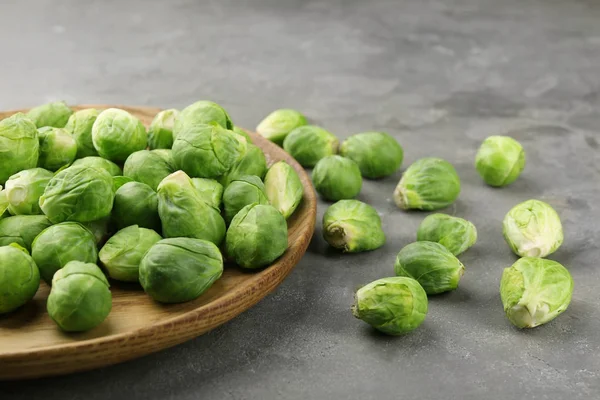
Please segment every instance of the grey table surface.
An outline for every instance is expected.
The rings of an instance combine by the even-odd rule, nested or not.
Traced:
[[[356,286],[393,274],[393,261],[400,248],[415,239],[416,228],[425,214],[403,212],[394,206],[391,194],[400,174],[380,181],[366,181],[360,197],[380,211],[388,240],[384,247],[371,253],[343,255],[329,249],[321,237],[320,222],[307,254],[283,284],[254,308],[208,334],[171,349],[124,364],[70,376],[26,382],[0,383],[0,399],[15,399],[331,399],[596,399],[600,397],[600,278],[599,258],[600,217],[600,3],[592,0],[302,1],[273,0],[167,1],[10,1],[0,4],[0,109],[31,106],[59,98],[71,103],[117,103],[179,108],[199,99],[210,99],[225,105],[238,125],[252,128],[267,112],[280,107],[295,107],[342,138],[364,130],[381,130],[394,134],[406,151],[403,168],[422,156],[440,156],[454,163],[462,179],[462,192],[457,203],[444,211],[473,220],[479,231],[479,242],[461,258],[468,269],[456,292],[430,298],[430,312],[421,328],[401,338],[384,337],[352,317],[349,310]],[[552,257],[569,268],[576,282],[573,303],[556,321],[532,330],[519,332],[504,317],[498,291],[501,271],[516,260],[501,236],[501,219],[512,205],[530,198],[544,199],[559,211],[564,225],[565,243]],[[482,138],[504,132],[520,140],[527,152],[527,166],[520,180],[501,190],[485,187],[473,167],[474,154]],[[319,202],[319,220],[328,204]]]

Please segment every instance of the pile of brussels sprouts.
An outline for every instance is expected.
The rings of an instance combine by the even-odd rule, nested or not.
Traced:
[[[323,218],[323,237],[330,245],[345,252],[359,252],[373,250],[383,246],[386,240],[379,214],[372,206],[354,199],[360,192],[363,178],[376,179],[391,175],[399,169],[403,160],[403,149],[392,136],[381,132],[369,132],[353,135],[340,144],[335,135],[320,127],[307,124],[306,118],[295,110],[283,109],[272,112],[257,127],[258,133],[281,146],[305,167],[312,167],[312,181],[317,192],[326,200],[335,201],[325,212]],[[423,220],[416,234],[417,241],[406,246],[398,253],[394,267],[395,276],[377,280],[359,289],[356,293],[353,314],[382,332],[392,335],[399,335],[417,328],[425,319],[428,308],[428,296],[450,291],[457,288],[466,268],[457,257],[475,244],[477,237],[476,227],[465,219],[435,212]],[[557,262],[542,258],[556,251],[563,241],[563,232],[559,216],[549,204],[538,200],[529,200],[517,205],[506,214],[503,223],[503,234],[511,249],[521,258],[503,273],[500,286],[501,298],[507,318],[518,328],[532,328],[552,320],[569,306],[574,283],[569,272]],[[444,159],[430,157],[417,160],[405,170],[393,194],[394,201],[400,209],[432,211],[451,205],[459,195],[461,187],[460,178],[452,165]],[[502,187],[515,181],[525,167],[525,153],[519,142],[507,136],[491,136],[484,140],[475,157],[475,168],[489,186]]]
[[[303,187],[297,174],[291,166],[281,160],[269,168],[263,151],[252,143],[244,131],[234,126],[227,112],[215,102],[199,101],[180,111],[171,109],[158,113],[147,130],[138,119],[125,110],[113,108],[105,110],[86,109],[74,112],[62,101],[35,107],[26,114],[17,113],[0,121],[0,186],[0,229],[0,314],[13,311],[33,298],[42,279],[52,286],[46,306],[50,316],[63,331],[86,331],[100,324],[110,314],[112,303],[109,280],[140,283],[146,293],[158,302],[173,303],[189,301],[201,295],[222,275],[224,260],[229,260],[246,269],[257,269],[269,265],[286,251],[288,244],[287,221],[303,199]]]

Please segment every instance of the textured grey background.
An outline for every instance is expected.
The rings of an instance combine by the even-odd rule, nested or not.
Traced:
[[[245,314],[207,335],[174,348],[128,363],[87,373],[32,382],[0,384],[0,398],[5,399],[290,399],[596,399],[600,397],[600,296],[599,239],[600,3],[592,0],[338,1],[265,0],[249,1],[24,1],[10,0],[0,5],[0,109],[30,106],[60,98],[72,103],[95,102],[181,107],[201,98],[223,103],[238,124],[251,128],[272,109],[284,106],[299,109],[342,138],[362,130],[381,129],[396,136],[405,149],[404,167],[421,156],[440,156],[455,164],[464,184],[460,200],[446,211],[472,220],[478,226],[480,241],[461,258],[468,269],[457,292],[431,298],[428,320],[416,332],[400,338],[383,337],[352,317],[349,311],[355,287],[391,273],[396,252],[415,238],[415,230],[425,214],[401,212],[390,199],[398,177],[366,182],[360,198],[374,205],[382,214],[389,243],[377,252],[344,256],[328,249],[318,227],[307,255],[277,291]],[[501,237],[501,219],[513,204],[534,197],[551,202],[562,216],[566,243],[552,257],[570,268],[576,285],[572,306],[559,319],[535,330],[519,332],[505,320],[497,291],[502,269],[516,260]],[[471,164],[478,145],[488,134],[507,133],[522,141],[529,160],[523,176],[507,189],[495,190],[483,185]],[[319,219],[327,204],[319,204]]]

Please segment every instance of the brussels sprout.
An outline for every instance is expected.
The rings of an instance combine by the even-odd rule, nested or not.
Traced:
[[[0,219],[7,218],[5,217],[11,216],[10,215],[7,210],[8,210],[9,204],[6,193],[6,190],[2,190],[2,186],[0,184]]]
[[[39,286],[40,281],[40,277],[38,269],[35,263],[25,249],[20,248],[14,245],[0,247],[0,314],[11,312],[23,305],[33,298]]]
[[[92,139],[92,127],[99,114],[98,110],[91,108],[77,111],[70,116],[64,128],[69,133],[73,136],[77,144],[77,151],[76,158],[78,159],[90,156],[98,156],[98,153],[94,147]]]
[[[244,176],[235,180],[228,186],[226,188],[223,194],[224,216],[227,223],[230,223],[233,218],[241,209],[250,204],[270,204],[265,193],[265,188],[263,182],[256,176]]]
[[[223,270],[223,260],[220,252],[216,245],[208,241],[190,238],[173,238],[162,240],[153,245],[143,257],[139,266],[139,279],[143,288],[154,300],[165,303],[178,303],[193,300],[209,289],[216,280],[221,277]]]
[[[53,173],[41,168],[34,168],[32,169],[24,170],[12,176],[7,180],[5,190],[4,190],[10,213],[14,215],[32,215],[41,214],[41,210],[39,206],[39,199],[48,183],[53,176]]]
[[[77,152],[77,144],[74,138],[66,130],[59,128],[43,129],[38,129],[39,147],[39,151],[38,166],[47,169],[51,171],[55,171],[66,165],[71,164],[75,159]]]
[[[364,321],[378,330],[389,335],[400,335],[416,329],[425,319],[428,309],[428,300],[425,291],[416,280],[406,277],[390,277],[377,280],[361,288],[356,292],[354,305],[352,307],[352,312],[355,317]]]
[[[39,128],[47,126],[59,128],[63,128],[66,124],[73,111],[62,101],[58,101],[38,106],[33,108],[27,113],[27,117]]]
[[[141,150],[130,155],[125,162],[123,170],[124,176],[134,179],[136,181],[144,183],[149,186],[154,190],[156,190],[161,181],[167,176],[175,171],[173,164],[166,159],[166,155],[161,153],[155,153],[155,151]]]
[[[175,139],[183,129],[191,125],[202,125],[207,124],[211,125],[216,124],[226,129],[233,129],[233,124],[227,112],[222,107],[215,103],[210,101],[198,101],[183,109],[179,114],[175,121],[173,129],[173,135]]]
[[[403,160],[403,150],[399,143],[391,135],[381,132],[368,132],[356,134],[351,136],[342,143],[340,147],[340,154],[344,157],[351,159],[357,163],[363,176],[372,179],[380,178],[391,175],[399,169]]]
[[[259,147],[252,144],[248,143],[245,151],[229,170],[222,175],[220,179],[221,184],[226,187],[234,180],[243,176],[254,175],[262,179],[264,177],[267,170],[267,165],[265,155]]]
[[[22,170],[36,167],[39,155],[39,149],[38,132],[34,124],[23,113],[17,113],[0,121],[0,184],[4,184],[9,177]]]
[[[89,156],[74,161],[71,167],[92,167],[102,169],[108,172],[112,176],[119,176],[123,175],[121,168],[116,164],[108,160],[101,157]]]
[[[143,149],[147,146],[147,133],[143,124],[135,117],[126,111],[121,109],[111,108],[101,112],[94,123],[92,129],[92,140],[95,148],[100,156],[115,162],[124,162],[130,154]]]
[[[151,187],[141,182],[130,182],[119,188],[115,194],[114,203],[112,213],[112,219],[117,229],[122,229],[131,225],[139,225],[140,227],[152,229],[159,231],[161,226],[158,211],[158,197],[157,193],[153,191]]]
[[[108,281],[98,266],[94,264],[72,261],[54,275],[52,286],[47,302],[47,311],[52,320],[63,330],[69,332],[87,331],[99,325],[106,319],[112,308],[112,299]]]
[[[156,243],[162,239],[160,235],[153,230],[138,227],[136,224],[125,228],[119,231],[109,239],[99,252],[99,257],[102,264],[106,269],[110,277],[118,281],[137,282],[139,279],[139,265],[145,253]]]
[[[168,109],[159,112],[154,118],[148,129],[148,145],[150,149],[171,149],[173,142],[173,129],[176,119],[179,114],[179,111],[175,109]]]
[[[544,257],[554,252],[560,247],[563,242],[563,231],[561,222],[559,217],[555,210],[548,204],[539,200],[528,200],[513,207],[505,216],[503,222],[503,234],[506,241],[514,252],[521,257]]]
[[[113,176],[113,190],[116,192],[121,187],[127,183],[132,182],[134,182],[134,179],[124,176]]]
[[[303,196],[303,187],[299,177],[295,170],[288,164],[284,161],[279,161],[270,167],[265,176],[264,182],[266,195],[271,205],[275,207],[286,219],[292,215],[302,200]]]
[[[532,257],[524,257],[515,262],[512,266],[504,270],[501,281],[500,292],[505,313],[511,323],[520,328],[531,328],[541,325],[550,321],[566,310],[571,300],[574,284],[571,276],[567,269],[555,261]]]
[[[249,145],[250,143],[251,145],[252,141],[251,138],[247,131],[237,126],[233,126],[232,131],[244,137]]]
[[[154,149],[156,150],[151,150],[151,153],[158,156],[162,158],[164,162],[165,162],[169,165],[174,169],[174,164],[172,154],[172,150],[170,149]]]
[[[406,209],[417,209],[430,211],[445,207],[453,203],[460,193],[460,179],[453,166],[444,160],[437,158],[422,158],[413,163],[404,173],[394,192],[394,201],[399,208]]]
[[[520,143],[512,138],[505,136],[490,136],[484,140],[476,155],[475,166],[480,175],[488,185],[499,187],[507,185],[513,182],[519,177],[525,166],[525,153]]]
[[[240,267],[251,269],[260,268],[268,265],[283,254],[287,250],[288,242],[287,224],[284,217],[273,206],[253,203],[245,207],[235,215],[227,231],[226,240],[226,252]]]
[[[327,200],[334,201],[354,198],[359,194],[362,186],[362,179],[360,170],[357,164],[351,160],[337,155],[333,155],[322,158],[315,166],[312,173],[312,180],[316,190],[321,196]]]
[[[409,244],[404,247],[397,255],[394,268],[397,276],[406,276],[416,279],[421,285],[428,295],[436,294],[456,289],[465,269],[462,263],[444,246],[436,242],[420,241]]]
[[[327,156],[337,154],[338,150],[339,141],[334,135],[322,128],[312,125],[305,125],[297,128],[290,132],[283,142],[283,146],[284,150],[294,157],[303,167],[313,167],[321,159]]]
[[[225,222],[219,212],[204,201],[202,196],[195,188],[190,178],[182,171],[177,171],[164,179],[158,187],[158,209],[162,227],[163,237],[189,237],[206,240],[219,245],[223,240],[226,228]]]
[[[10,245],[11,243],[15,243],[29,251],[34,240],[43,230],[52,225],[46,216],[40,215],[19,215],[17,216],[8,217],[0,220],[0,246]]]
[[[55,223],[67,221],[86,222],[94,221],[108,216],[111,211],[114,197],[112,177],[109,173],[102,169],[90,167],[70,167],[57,173],[49,182],[45,189],[44,194],[40,197],[39,204],[42,210],[49,220]]]
[[[340,200],[329,207],[326,211],[323,217],[323,238],[334,248],[341,249],[345,252],[360,252],[374,250],[384,245],[386,240],[385,234],[382,229],[381,220],[379,215],[373,207],[357,200]]]
[[[417,232],[417,241],[429,241],[439,243],[447,248],[453,255],[457,256],[462,253],[475,244],[477,237],[477,232],[475,226],[470,222],[464,219],[440,213],[436,213],[428,216],[422,221]]]
[[[101,246],[107,240],[111,233],[111,217],[106,217],[101,219],[94,221],[83,223],[81,224],[85,227],[94,235],[95,241],[97,246]]]
[[[184,171],[192,177],[217,178],[233,167],[245,150],[245,144],[238,139],[236,134],[217,125],[200,124],[202,125],[188,125],[178,133],[173,145],[172,152],[173,160],[176,168]]]
[[[267,139],[279,145],[281,145],[289,133],[296,128],[307,125],[306,119],[300,112],[290,109],[279,109],[272,112],[259,123],[255,131]]]
[[[212,207],[217,210],[220,210],[221,206],[224,189],[222,185],[215,180],[203,178],[192,178],[192,183],[194,187],[204,202]]]

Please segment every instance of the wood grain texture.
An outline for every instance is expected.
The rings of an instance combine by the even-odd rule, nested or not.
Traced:
[[[188,303],[165,305],[157,303],[144,293],[140,286],[112,281],[113,308],[107,320],[89,332],[73,334],[62,333],[50,319],[46,311],[46,303],[49,287],[43,283],[32,301],[15,312],[0,316],[0,380],[21,379],[64,374],[115,364],[167,348],[198,336],[230,320],[254,305],[277,287],[290,272],[304,254],[313,234],[316,215],[316,198],[310,179],[304,170],[292,157],[277,146],[254,133],[250,133],[253,142],[263,150],[269,164],[284,159],[297,171],[304,186],[304,198],[297,210],[288,220],[289,248],[273,265],[259,271],[252,272],[243,271],[235,266],[226,266],[222,277],[205,293],[197,299]],[[118,107],[127,110],[139,118],[147,127],[160,108],[96,105],[80,105],[73,109]],[[0,112],[0,120],[10,115],[16,111]]]

